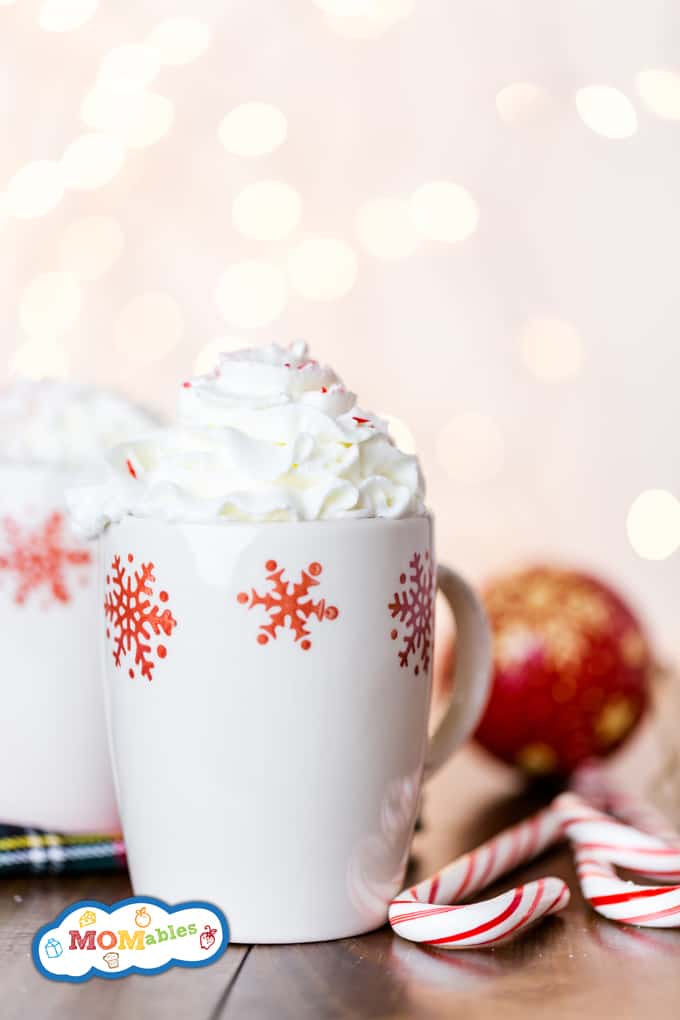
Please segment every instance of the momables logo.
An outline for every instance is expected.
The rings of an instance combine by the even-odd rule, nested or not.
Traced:
[[[134,973],[157,974],[174,966],[201,967],[213,963],[223,955],[229,943],[228,923],[222,911],[207,902],[193,901],[172,906],[154,898],[132,897],[110,905],[94,901],[82,901],[74,904],[37,932],[33,939],[32,954],[37,969],[46,977],[57,981],[83,982],[91,977],[120,978]]]

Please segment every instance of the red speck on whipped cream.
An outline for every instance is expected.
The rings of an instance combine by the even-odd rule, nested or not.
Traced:
[[[191,388],[192,386],[191,382],[187,381],[186,381],[182,383],[183,388]]]
[[[358,424],[368,424],[370,423],[370,419],[354,416],[353,415],[353,420]]]
[[[327,387],[323,386],[321,388],[321,392],[325,394],[325,393],[329,392],[328,391]]]
[[[131,476],[136,479],[137,478],[137,474],[133,465],[130,459],[126,459],[126,464],[128,471]]]

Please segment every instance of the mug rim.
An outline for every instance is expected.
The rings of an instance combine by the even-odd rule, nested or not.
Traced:
[[[231,520],[218,518],[205,520],[171,520],[152,515],[145,516],[140,514],[128,513],[118,520],[109,522],[97,537],[101,539],[113,528],[129,521],[154,526],[161,526],[169,528],[215,528],[221,531],[230,529],[239,530],[258,528],[282,530],[296,529],[302,527],[310,529],[315,525],[325,529],[337,528],[341,526],[355,528],[359,526],[370,527],[381,525],[393,527],[416,521],[434,522],[434,513],[427,507],[422,513],[395,518],[377,516],[353,518],[332,518],[308,520],[284,521]]]

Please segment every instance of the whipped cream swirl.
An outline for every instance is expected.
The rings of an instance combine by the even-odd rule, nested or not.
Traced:
[[[127,514],[171,520],[301,521],[357,517],[403,517],[424,512],[424,483],[417,459],[400,451],[390,439],[386,422],[357,406],[355,395],[346,389],[334,371],[309,358],[306,344],[296,343],[287,348],[277,345],[222,354],[214,371],[181,384],[176,424],[115,448],[95,478],[85,481],[67,495],[74,525],[92,536]]]
[[[39,464],[57,468],[71,469],[97,461],[103,453],[122,441],[157,425],[157,420],[119,395],[90,385],[53,379],[34,380],[22,378],[0,387],[0,460],[26,464]]]

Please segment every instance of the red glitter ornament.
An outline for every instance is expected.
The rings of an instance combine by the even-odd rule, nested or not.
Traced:
[[[647,705],[651,658],[647,639],[635,615],[619,596],[597,579],[573,571],[544,567],[538,567],[497,580],[482,593],[493,631],[494,674],[491,698],[476,734],[477,742],[496,756],[533,774],[568,774],[588,758],[605,756],[621,745],[635,729]]]

